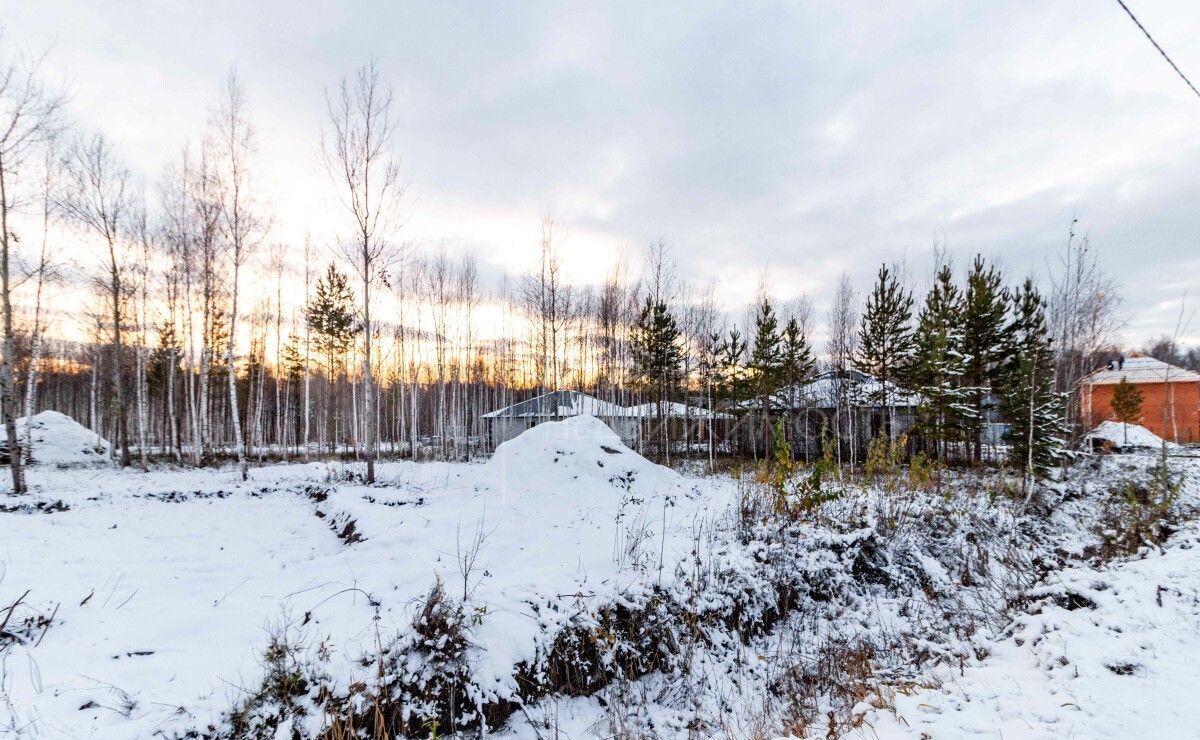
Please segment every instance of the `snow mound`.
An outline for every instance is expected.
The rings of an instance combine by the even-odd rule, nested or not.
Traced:
[[[68,416],[56,411],[47,410],[30,417],[22,417],[17,420],[18,435],[23,441],[27,423],[31,431],[32,458],[35,463],[58,465],[71,465],[106,461],[109,449],[109,443]]]
[[[652,495],[683,486],[683,479],[678,473],[653,463],[626,447],[615,432],[594,416],[582,415],[560,421],[540,423],[499,446],[488,463],[489,471],[504,493],[570,495],[603,494],[616,489],[639,495]]]
[[[1112,421],[1104,421],[1085,436],[1084,441],[1087,446],[1093,447],[1105,442],[1109,443],[1118,448],[1160,448],[1165,441],[1143,426]],[[1173,443],[1167,442],[1167,447],[1175,447]]]

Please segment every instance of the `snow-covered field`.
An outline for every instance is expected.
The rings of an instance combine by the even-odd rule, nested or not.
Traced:
[[[54,613],[53,625],[4,655],[0,733],[22,731],[34,737],[129,738],[217,723],[235,700],[262,680],[261,657],[270,633],[285,624],[312,641],[329,638],[335,661],[328,667],[348,684],[364,672],[355,662],[384,636],[405,630],[414,604],[440,576],[450,593],[479,609],[473,637],[481,649],[477,671],[507,690],[514,664],[530,656],[556,614],[538,605],[610,599],[638,580],[672,572],[691,544],[691,522],[709,507],[723,505],[720,487],[701,487],[626,450],[604,424],[590,417],[535,428],[482,464],[386,464],[379,466],[380,486],[339,482],[343,469],[318,463],[253,469],[246,484],[232,470],[141,473],[108,469],[30,469],[31,496],[1,501],[27,510],[0,516],[0,605],[6,606],[30,590],[13,619]],[[59,500],[70,510],[41,513]],[[472,550],[477,551],[471,573],[462,573]]]
[[[1163,551],[1151,549],[1142,556],[1103,568],[1077,567],[1064,570],[1034,594],[1045,597],[1032,612],[1019,616],[1005,636],[989,645],[990,655],[960,671],[943,671],[941,688],[896,695],[894,711],[871,711],[863,738],[1200,738],[1200,529],[1194,523],[1176,535]]]
[[[729,476],[682,476],[633,454],[601,422],[584,417],[535,427],[480,464],[383,463],[376,486],[357,483],[358,468],[322,463],[254,468],[244,484],[232,469],[139,472],[42,464],[29,469],[30,495],[0,501],[0,616],[19,600],[0,637],[0,737],[75,738],[179,737],[192,730],[220,734],[233,711],[263,687],[267,644],[284,637],[306,659],[317,658],[332,693],[352,698],[378,676],[388,645],[406,632],[437,579],[469,618],[470,702],[522,707],[504,718],[502,733],[517,738],[631,735],[765,737],[790,732],[825,738],[825,727],[798,727],[795,692],[813,690],[811,716],[833,713],[842,673],[821,662],[870,640],[873,678],[838,699],[864,737],[1194,737],[1192,697],[1200,683],[1200,529],[1189,523],[1160,551],[1105,565],[1086,565],[1101,483],[1148,466],[1149,457],[1119,456],[1079,470],[1079,490],[1063,492],[1052,515],[1025,512],[1019,499],[995,497],[1002,480],[904,493],[905,470],[790,522],[749,505],[745,486]],[[517,680],[518,666],[538,666],[542,678],[563,633],[583,634],[591,658],[615,670],[626,646],[662,649],[657,669],[576,697],[539,694]],[[311,710],[251,737],[313,737],[329,718]],[[1019,592],[1026,598],[1014,616],[994,609]],[[603,614],[615,606],[627,610],[618,635]],[[1197,500],[1199,465],[1189,459],[1189,500]],[[424,671],[411,663],[388,671]],[[1021,579],[1051,570],[1032,585]]]

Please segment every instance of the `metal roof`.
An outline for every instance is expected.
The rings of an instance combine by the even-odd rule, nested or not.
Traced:
[[[812,408],[825,409],[838,407],[840,395],[843,401],[859,407],[880,407],[885,394],[890,408],[902,408],[915,407],[921,404],[922,398],[919,393],[903,388],[889,381],[885,383],[874,377],[856,370],[848,370],[844,375],[831,371],[820,374],[800,384],[785,387],[775,392],[771,398],[771,406],[777,409],[800,408]],[[756,408],[761,405],[761,400],[751,400],[740,404],[745,408]]]
[[[1134,384],[1149,384],[1185,382],[1200,382],[1200,373],[1177,367],[1152,357],[1141,355],[1134,355],[1115,361],[1106,368],[1086,376],[1083,383],[1091,385],[1100,385],[1119,384],[1123,378]]]
[[[589,415],[600,417],[626,417],[635,415],[630,409],[572,390],[560,390],[549,392],[485,414],[482,418],[556,418]]]
[[[734,419],[733,414],[714,412],[705,408],[677,402],[669,402],[664,404],[663,415],[670,418],[687,418],[707,420],[708,419]],[[651,418],[658,417],[658,405],[655,401],[635,406],[626,409],[634,416]]]

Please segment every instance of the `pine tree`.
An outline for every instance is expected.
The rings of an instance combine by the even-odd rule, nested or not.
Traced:
[[[1142,419],[1144,398],[1140,389],[1135,385],[1130,383],[1124,375],[1115,387],[1111,404],[1112,409],[1118,421],[1122,421],[1124,433],[1124,443],[1128,445],[1128,424],[1138,424]]]
[[[795,414],[799,399],[800,387],[811,375],[815,367],[815,360],[811,346],[797,319],[793,316],[789,318],[782,335],[781,382],[786,389],[789,419],[789,429],[795,430]],[[804,452],[807,458],[807,440]],[[795,453],[795,444],[791,450]]]
[[[281,366],[280,370],[285,378],[291,381],[296,381],[303,377],[305,366],[303,348],[303,338],[292,332],[281,350]]]
[[[147,389],[150,394],[159,395],[163,400],[163,418],[167,425],[161,443],[163,447],[178,451],[179,438],[172,407],[174,400],[174,388],[175,378],[180,369],[181,348],[179,338],[173,323],[167,320],[157,326],[158,346],[150,355],[147,370]]]
[[[853,362],[857,369],[878,379],[879,383],[869,396],[869,400],[884,407],[888,414],[888,435],[891,440],[893,424],[889,394],[889,388],[902,377],[905,368],[911,362],[913,351],[912,315],[913,299],[884,264],[879,270],[877,283],[868,299],[861,321],[859,347]]]
[[[940,269],[920,311],[914,338],[913,359],[905,371],[906,380],[918,390],[921,396],[918,429],[932,446],[933,455],[944,460],[948,444],[960,439],[962,427],[975,411],[969,402],[969,392],[962,385],[969,358],[963,353],[963,295],[954,283],[951,268],[945,266]]]
[[[744,359],[749,346],[738,329],[732,328],[724,338],[717,338],[714,361],[713,384],[713,393],[717,399],[732,403],[745,400],[744,391],[747,385],[745,380],[746,374]]]
[[[293,331],[282,348],[280,354],[280,366],[277,370],[285,381],[282,409],[276,409],[282,418],[283,433],[279,441],[283,448],[286,457],[289,438],[296,431],[295,422],[297,415],[293,408],[293,400],[297,391],[301,388],[307,372],[307,366],[304,349],[304,338]]]
[[[994,266],[990,266],[977,254],[968,275],[963,308],[964,317],[963,352],[967,359],[965,384],[969,389],[970,402],[974,412],[967,422],[967,428],[972,444],[972,459],[977,462],[982,458],[982,426],[986,412],[991,406],[991,398],[999,383],[1002,363],[1007,355],[1005,325],[1009,304],[1009,296],[1003,286],[1001,274]]]
[[[681,341],[681,333],[677,321],[663,300],[656,300],[648,294],[631,333],[631,353],[636,379],[654,396],[657,410],[657,422],[663,435],[664,452],[669,457],[664,420],[667,406],[679,385],[684,357]]]
[[[769,419],[771,397],[779,388],[783,381],[784,359],[784,349],[783,338],[779,330],[778,319],[769,299],[763,297],[755,317],[755,328],[754,339],[747,365],[748,395],[758,399],[760,405],[761,421],[764,445],[764,450],[769,449],[772,432]]]
[[[335,394],[333,389],[358,330],[357,312],[347,276],[336,268],[332,261],[328,266],[325,274],[318,280],[315,293],[304,308],[304,316],[312,338],[313,348],[325,358],[330,388],[327,411],[331,419],[338,419],[334,405]],[[337,439],[331,439],[336,450]]]
[[[1065,399],[1054,390],[1054,361],[1049,334],[1046,324],[1046,306],[1030,278],[1011,298],[1012,315],[1005,328],[1012,351],[1001,366],[1000,385],[1003,409],[1011,427],[1009,438],[1013,463],[1024,473],[1024,486],[1028,497],[1035,481],[1045,478],[1052,465],[1063,458],[1065,451]]]
[[[815,367],[815,362],[812,347],[795,317],[790,317],[782,333],[781,368],[781,381],[786,386],[792,387],[800,385],[808,379]]]
[[[347,276],[338,270],[333,262],[328,265],[325,275],[318,280],[315,294],[305,307],[304,312],[308,328],[314,334],[314,347],[327,358],[331,379],[352,345],[357,328],[354,300]]]

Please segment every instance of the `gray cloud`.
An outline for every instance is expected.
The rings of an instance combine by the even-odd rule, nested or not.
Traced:
[[[402,146],[414,193],[414,239],[477,248],[485,260],[533,252],[537,232],[500,231],[497,213],[532,225],[544,211],[554,211],[571,231],[621,244],[643,244],[661,235],[674,244],[685,274],[699,281],[719,279],[729,302],[744,301],[764,268],[779,276],[781,296],[807,290],[820,308],[844,269],[864,288],[880,261],[907,257],[915,273],[926,273],[933,241],[945,238],[961,265],[977,250],[1001,260],[1015,276],[1045,272],[1075,215],[1125,289],[1131,342],[1172,328],[1175,302],[1188,288],[1200,302],[1200,219],[1194,206],[1200,183],[1200,105],[1114,4],[905,3],[611,4],[434,2],[126,4],[116,7],[65,1],[21,4],[5,13],[9,32],[35,47],[55,41],[54,64],[72,72],[79,122],[106,128],[138,168],[153,176],[186,135],[194,135],[227,67],[236,62],[251,87],[281,233],[330,228],[314,156],[324,89],[374,54],[401,104]],[[1181,0],[1141,0],[1137,11],[1182,66],[1200,77],[1200,8]]]

